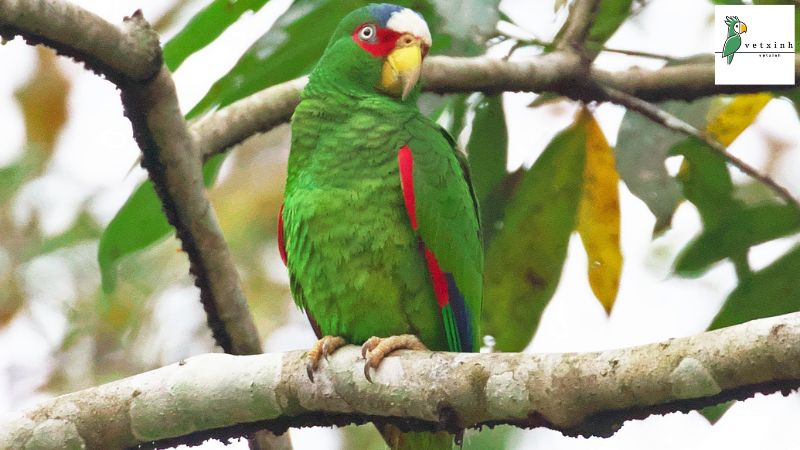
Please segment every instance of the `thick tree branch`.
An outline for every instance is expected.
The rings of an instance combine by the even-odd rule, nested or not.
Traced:
[[[170,223],[174,226],[191,263],[190,270],[195,276],[215,339],[226,352],[236,354],[255,354],[261,352],[260,340],[241,288],[236,269],[205,191],[202,172],[202,160],[191,138],[179,109],[173,82],[168,70],[163,66],[159,75],[144,85],[122,84],[122,96],[127,116],[132,122],[136,139],[143,153],[142,163],[158,192]]]
[[[732,165],[747,175],[773,190],[776,194],[789,204],[794,204],[800,210],[800,201],[791,194],[787,189],[780,185],[767,175],[762,173],[739,158],[729,153],[724,145],[713,137],[654,105],[628,94],[612,89],[605,89],[609,100],[640,113],[649,119],[665,127],[698,139],[720,154]]]
[[[372,422],[393,423],[407,430],[458,429],[505,423],[527,428],[544,426],[572,435],[609,436],[627,420],[674,411],[684,411],[725,401],[750,397],[755,393],[789,392],[800,387],[800,312],[687,337],[633,348],[581,354],[471,354],[408,352],[384,361],[370,384],[364,377],[359,349],[349,346],[335,353],[311,383],[306,375],[304,352],[238,357],[220,354],[208,354],[127,379],[55,398],[0,422],[0,448],[21,448],[31,443],[45,443],[54,436],[92,448],[120,448],[180,437],[180,442],[197,442],[208,437],[234,437],[261,427],[280,433],[288,427]]]
[[[87,64],[91,69],[104,75],[114,82],[124,79],[139,81],[145,81],[156,75],[161,64],[161,53],[157,35],[146,27],[141,27],[135,20],[126,20],[123,29],[107,22],[94,14],[68,2],[48,0],[0,0],[0,35],[10,40],[19,35],[32,44],[44,44],[65,55],[70,56]]]
[[[713,59],[702,63],[692,62],[650,70],[636,68],[615,72],[594,69],[587,74],[581,71],[579,58],[573,54],[557,52],[515,61],[509,61],[487,57],[462,58],[458,57],[434,56],[427,59],[424,67],[423,86],[426,91],[441,93],[481,91],[488,93],[498,93],[507,91],[552,92],[584,101],[603,101],[608,99],[604,88],[609,88],[650,101],[677,100],[692,100],[711,95],[758,92],[764,90],[764,86],[751,85],[745,86],[715,85]],[[298,102],[299,93],[306,80],[302,78],[274,86],[232,104],[195,122],[191,128],[205,158],[224,151],[255,133],[266,132],[289,118]],[[800,73],[800,57],[795,58],[796,73]]]

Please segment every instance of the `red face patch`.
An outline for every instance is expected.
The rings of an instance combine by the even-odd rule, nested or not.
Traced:
[[[402,34],[387,28],[383,28],[371,23],[366,23],[358,26],[352,33],[352,39],[365,50],[374,56],[379,57],[385,57],[395,48],[397,40]]]

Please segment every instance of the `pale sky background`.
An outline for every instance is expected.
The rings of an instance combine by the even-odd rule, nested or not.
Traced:
[[[578,238],[573,236],[561,283],[528,350],[538,352],[576,352],[623,347],[699,333],[705,329],[736,282],[731,264],[720,264],[699,279],[687,280],[669,275],[675,255],[700,229],[699,215],[691,205],[680,206],[669,232],[652,242],[650,232],[655,221],[647,208],[621,185],[624,268],[618,300],[609,319],[593,296],[586,278],[586,256]],[[114,86],[64,58],[60,63],[72,80],[68,120],[47,173],[17,194],[14,215],[19,224],[35,213],[46,232],[52,235],[69,228],[78,206],[88,200],[91,212],[101,223],[107,223],[145,174],[138,167],[126,176],[138,153]],[[793,448],[800,440],[800,395],[759,397],[737,404],[713,427],[697,413],[656,416],[627,424],[610,439],[567,438],[547,429],[520,432],[513,448],[562,449],[714,449]],[[33,275],[27,289],[38,302],[0,331],[0,413],[28,406],[43,396],[35,388],[47,378],[48,363],[67,326],[60,303],[76,297],[79,288],[59,257],[49,256],[37,259],[27,270],[47,276],[46,286],[35,285]],[[609,47],[645,51],[679,57],[713,51],[713,6],[703,0],[653,0],[636,19],[625,24],[608,43]],[[288,7],[292,0],[272,0],[259,13],[245,16],[210,46],[187,60],[174,76],[183,110],[187,110],[233,65],[243,51]],[[781,160],[776,180],[800,197],[800,124],[789,102],[773,100],[753,125],[730,148],[731,152],[760,168],[766,162],[765,136],[786,141],[791,149]],[[567,102],[533,109],[525,108],[536,94],[504,94],[510,131],[509,169],[530,165],[556,132],[570,124],[576,105]],[[20,154],[24,139],[23,119],[11,93],[28,78],[36,54],[18,39],[0,47],[0,167],[10,164]],[[195,289],[175,285],[156,300],[161,316],[171,318],[156,333],[173,346],[168,354],[192,354],[190,331],[205,323]],[[550,40],[563,21],[552,22],[553,0],[502,0],[501,8],[539,39]],[[115,23],[139,7],[149,19],[160,15],[166,5],[158,0],[81,0],[75,2]],[[300,313],[266,340],[267,351],[282,351],[308,347],[315,338]],[[295,449],[336,449],[340,441],[336,430],[317,428],[291,431]],[[750,254],[753,269],[762,268],[800,241],[794,237],[758,246]],[[622,108],[603,104],[595,112],[610,142],[614,144],[623,113]],[[625,69],[633,64],[656,69],[662,62],[603,53],[596,63],[609,70]],[[5,251],[0,248],[0,270],[4,270]],[[679,159],[667,161],[671,170],[677,170]],[[276,276],[285,278],[285,270],[278,266]],[[221,448],[219,443],[207,443],[204,448]],[[740,181],[744,176],[733,170],[734,178]],[[245,449],[242,442],[229,447]],[[195,1],[195,10],[206,2]]]

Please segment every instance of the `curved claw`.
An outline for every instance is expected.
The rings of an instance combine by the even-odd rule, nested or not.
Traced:
[[[314,382],[314,378],[313,373],[315,369],[314,366],[310,360],[306,364],[306,369],[307,375],[309,379],[313,384]]]
[[[369,361],[366,361],[364,367],[364,375],[367,380],[371,383],[374,383],[371,377],[370,373],[370,369],[371,367]]]
[[[376,336],[372,336],[366,341],[364,343],[361,348],[361,352],[362,358],[366,359],[368,353],[375,349],[381,342],[381,338]]]
[[[321,358],[328,360],[328,356],[346,343],[343,338],[336,336],[324,336],[314,344],[307,354],[306,371],[310,381],[314,383],[314,378],[313,374],[319,366],[319,362]]]
[[[380,364],[386,356],[395,351],[403,349],[412,350],[427,350],[424,344],[415,335],[399,335],[385,338],[373,337],[369,338],[362,346],[362,356],[365,360],[364,371],[365,378],[370,382],[373,382],[370,373],[371,368],[377,369]]]

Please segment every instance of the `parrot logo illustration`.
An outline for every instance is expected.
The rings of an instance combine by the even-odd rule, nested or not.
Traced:
[[[745,23],[740,21],[737,16],[726,16],[725,23],[728,27],[727,38],[724,44],[722,55],[723,58],[727,58],[727,64],[730,65],[736,52],[742,45],[741,34],[747,32],[747,27]]]

